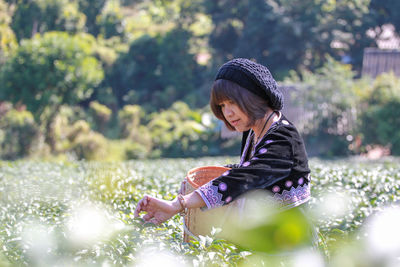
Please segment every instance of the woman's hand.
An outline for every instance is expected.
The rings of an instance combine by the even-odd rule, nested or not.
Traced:
[[[166,221],[179,212],[183,209],[183,208],[177,199],[170,201],[159,199],[149,196],[144,196],[138,203],[136,208],[134,212],[134,217],[140,217],[140,212],[147,212],[142,218],[146,222],[157,224],[159,224]]]

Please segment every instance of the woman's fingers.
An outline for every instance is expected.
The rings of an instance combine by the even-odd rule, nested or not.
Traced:
[[[140,217],[141,211],[146,213],[142,218],[146,223],[150,223],[159,224],[163,222],[172,217],[175,213],[171,201],[167,201],[155,198],[148,196],[144,196],[138,203],[136,208],[134,212],[134,217]]]
[[[155,218],[153,218],[149,220],[148,223],[152,223],[157,225],[157,224],[161,223]]]
[[[139,201],[136,208],[134,212],[134,217],[139,217],[139,214],[141,210],[141,206],[140,201]]]
[[[143,216],[143,218],[146,222],[152,219],[153,218],[153,214],[149,213],[147,213],[147,214]]]
[[[139,215],[141,211],[145,211],[145,207],[147,206],[148,200],[148,196],[144,196],[138,203],[136,209],[135,208],[134,215],[135,217],[139,217]]]

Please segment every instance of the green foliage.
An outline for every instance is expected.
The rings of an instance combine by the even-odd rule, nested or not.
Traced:
[[[13,15],[12,23],[12,27],[18,39],[19,40],[32,38],[37,33],[42,34],[49,31],[65,31],[71,33],[76,33],[82,31],[85,23],[85,18],[83,14],[79,12],[77,3],[73,1],[63,0],[35,0],[37,1],[19,0]]]
[[[68,139],[72,141],[76,140],[79,135],[87,135],[90,131],[91,130],[90,126],[86,121],[82,120],[78,120],[73,124],[69,130],[67,135]]]
[[[150,152],[145,146],[140,144],[141,143],[130,143],[130,145],[129,146],[125,148],[125,159],[129,160],[134,159],[142,159],[147,158]]]
[[[86,17],[86,26],[87,32],[95,36],[97,36],[100,32],[99,25],[97,24],[97,20],[98,16],[100,16],[102,10],[106,2],[106,0],[78,0],[79,8],[85,15]]]
[[[0,0],[0,64],[2,64],[6,59],[9,54],[17,45],[15,35],[11,28],[10,27],[11,19],[10,8],[7,3],[2,0]]]
[[[361,129],[360,130],[364,138],[365,144],[376,144],[386,146],[390,146],[393,154],[396,155],[400,155],[400,135],[398,129],[397,129],[400,122],[400,79],[396,77],[393,73],[378,76],[368,91],[369,93],[365,98],[362,104],[363,109],[360,118]]]
[[[82,133],[82,131],[73,139],[70,150],[76,155],[78,159],[96,160],[100,160],[105,158],[107,151],[107,141],[104,136],[99,133],[92,131]]]
[[[154,111],[161,108],[165,108],[179,99],[183,99],[188,93],[195,90],[195,86],[199,84],[197,77],[198,66],[189,50],[189,45],[190,33],[181,29],[176,29],[164,35],[160,35],[155,37],[144,36],[132,43],[127,53],[121,55],[115,63],[107,77],[107,81],[111,86],[117,98],[119,106],[123,106],[126,103],[141,104],[145,110]]]
[[[63,105],[55,115],[50,125],[47,135],[51,137],[54,142],[54,147],[52,152],[58,153],[62,153],[66,152],[71,142],[82,130],[89,131],[90,127],[85,120],[87,116],[82,108],[78,107],[72,107]]]
[[[212,125],[203,125],[201,118],[201,114],[197,111],[190,109],[188,105],[182,102],[175,102],[170,109],[157,113],[153,113],[147,126],[149,130],[156,150],[160,150],[163,156],[172,157],[192,157],[207,154],[216,140],[216,134],[210,126]],[[207,143],[210,147],[209,149],[205,144]]]
[[[57,154],[63,153],[79,159],[94,160],[106,160],[109,147],[107,139],[101,134],[92,130],[89,124],[85,119],[86,119],[85,113],[80,109],[63,106],[55,117],[51,126],[51,130],[50,134],[55,142],[54,153]]]
[[[53,115],[61,104],[74,104],[88,98],[99,84],[103,78],[103,71],[97,59],[92,56],[93,51],[93,47],[95,40],[91,37],[83,34],[71,36],[66,33],[58,32],[53,32],[42,35],[36,35],[32,40],[24,40],[19,47],[16,52],[5,64],[1,70],[0,77],[1,85],[0,97],[14,103],[21,102],[25,104],[29,110],[38,118],[47,107],[51,108]]]
[[[399,33],[398,1],[358,0],[329,1],[309,0],[236,0],[230,1],[196,0],[192,1],[178,0],[138,1],[119,0],[0,0],[0,99],[27,106],[40,126],[46,145],[54,152],[66,151],[71,144],[63,131],[51,129],[51,125],[58,126],[53,120],[62,104],[78,105],[92,111],[92,118],[79,117],[88,121],[94,129],[113,139],[120,137],[117,112],[127,105],[140,105],[146,114],[167,109],[175,101],[183,101],[193,108],[204,107],[208,102],[209,91],[217,66],[233,57],[247,57],[267,65],[277,79],[287,77],[290,70],[299,72],[288,79],[305,85],[300,90],[300,103],[315,102],[305,107],[310,110],[299,128],[305,133],[308,147],[318,148],[309,152],[313,155],[343,155],[348,153],[349,140],[364,136],[364,142],[391,145],[395,152],[395,141],[389,139],[390,125],[382,125],[381,137],[374,140],[366,122],[396,111],[396,103],[383,103],[382,97],[391,97],[391,92],[386,96],[371,88],[365,81],[353,81],[361,67],[361,59],[364,47],[376,46],[377,39],[382,37],[382,25],[392,23]],[[224,145],[210,128],[191,134],[180,143],[175,141],[182,132],[192,132],[197,126],[190,120],[183,119],[177,128],[167,125],[176,119],[171,119],[162,129],[178,129],[178,134],[166,134],[162,143],[158,133],[152,137],[144,121],[128,130],[122,126],[124,140],[147,151],[153,156],[160,155],[163,148],[173,149],[165,155],[183,155],[182,150],[189,149],[188,155],[207,153],[214,154],[222,151]],[[93,107],[88,109],[91,100],[104,104],[115,112],[109,120],[105,114],[97,113]],[[333,62],[332,58],[353,64],[347,68]],[[68,129],[76,120],[63,123],[59,122]],[[396,88],[379,80],[379,86]],[[357,126],[360,132],[353,131]],[[153,150],[155,141],[157,148]]]
[[[137,105],[126,105],[123,109],[119,111],[118,116],[119,126],[121,130],[121,137],[126,139],[130,142],[124,147],[125,155],[126,159],[139,159],[148,157],[151,153],[153,143],[150,131],[146,126],[142,125],[144,122],[144,113],[141,107]],[[153,157],[156,156],[153,152]]]
[[[291,209],[279,212],[271,203],[263,203],[268,196],[265,194],[256,196],[249,194],[246,199],[246,206],[241,217],[229,217],[222,231],[222,236],[226,239],[237,245],[243,250],[258,252],[266,252],[272,254],[278,254],[293,251],[306,246],[312,246],[312,227],[309,220],[305,215],[304,211],[298,208]],[[248,204],[249,201],[253,201],[256,203]],[[259,214],[253,214],[255,210]]]
[[[291,77],[285,80],[286,83],[294,85],[297,89],[292,96],[298,106],[303,107],[305,111],[304,115],[297,124],[299,131],[303,133],[306,143],[306,148],[316,148],[318,151],[308,151],[312,154],[326,156],[343,155],[348,153],[348,141],[346,141],[347,136],[354,133],[356,126],[356,112],[355,107],[358,103],[358,98],[355,92],[354,78],[354,74],[351,70],[351,66],[342,64],[330,58],[325,65],[314,73],[306,71],[302,71],[300,76],[293,72]]]
[[[100,30],[100,34],[106,38],[109,38],[115,36],[120,36],[124,37],[124,19],[119,2],[118,0],[108,0],[105,4],[102,10],[102,13],[96,17],[96,22]]]
[[[168,159],[105,163],[77,161],[55,162],[24,161],[0,162],[0,187],[8,190],[0,192],[0,238],[1,242],[0,253],[4,255],[0,260],[12,266],[27,265],[56,265],[70,263],[75,266],[102,265],[110,264],[118,266],[143,265],[150,266],[161,260],[175,265],[202,266],[293,266],[305,257],[310,264],[310,257],[324,253],[330,256],[322,264],[334,267],[342,267],[344,261],[352,266],[379,267],[384,262],[393,259],[387,254],[383,256],[369,249],[368,236],[365,232],[369,221],[375,213],[400,200],[399,158],[389,158],[382,161],[361,161],[352,157],[342,161],[309,161],[313,176],[312,199],[306,213],[314,222],[320,234],[320,248],[310,255],[303,250],[280,257],[251,250],[245,250],[238,245],[216,237],[218,233],[216,229],[208,236],[202,236],[188,244],[182,244],[182,223],[179,215],[158,226],[140,224],[139,220],[133,219],[133,212],[138,200],[145,194],[172,199],[188,169],[199,166],[227,164],[237,160],[233,158],[201,158],[197,159]],[[280,244],[296,239],[298,217],[288,213],[281,218],[270,211],[254,213],[252,218],[239,226],[254,230],[254,235],[245,240],[259,246],[269,246],[271,241],[276,241]],[[266,225],[284,229],[269,239],[257,242],[263,235],[256,235],[257,229],[250,227],[257,224],[257,217]],[[340,207],[350,208],[340,216],[332,216]],[[338,193],[332,199],[331,207],[326,201],[331,193]],[[391,218],[389,224],[396,228],[396,218]],[[282,233],[288,233],[288,239],[280,239]],[[344,199],[349,202],[340,204]],[[279,263],[283,259],[287,264]],[[301,229],[300,234],[306,234]]]
[[[62,14],[60,14],[57,20],[57,24],[60,25],[54,30],[61,31],[65,31],[69,33],[75,33],[75,34],[83,31],[85,26],[86,18],[84,14],[79,11],[78,3],[74,1],[68,1],[67,3],[63,3]]]
[[[286,76],[289,70],[298,70],[302,67],[313,69],[321,66],[326,61],[326,55],[339,59],[345,54],[349,54],[353,62],[357,67],[361,66],[361,59],[364,47],[369,46],[374,42],[365,34],[368,29],[375,26],[370,17],[366,16],[370,11],[368,7],[370,0],[354,1],[333,1],[303,0],[289,1],[283,0],[229,1],[205,1],[206,13],[210,14],[215,26],[210,36],[211,46],[214,50],[213,57],[215,63],[220,64],[230,57],[244,57],[253,58],[269,67],[275,76],[281,78]]]
[[[94,124],[95,124],[93,128],[98,131],[102,133],[104,133],[106,125],[110,119],[112,111],[106,106],[101,104],[96,101],[92,101],[89,105],[90,109],[90,112],[94,120]]]
[[[362,131],[365,144],[377,144],[385,146],[389,146],[393,155],[400,155],[400,135],[398,130],[398,126],[400,122],[400,101],[391,101],[381,106],[372,106],[362,115],[361,119],[363,124],[362,127]]]
[[[1,157],[7,159],[14,159],[26,156],[30,154],[32,146],[36,140],[39,130],[37,125],[34,120],[32,113],[23,109],[19,110],[15,109],[10,109],[4,114],[0,115],[0,144],[1,148],[0,153]]]
[[[387,24],[389,23],[394,25],[396,29],[397,32],[399,32],[400,26],[400,4],[398,1],[394,0],[388,0],[384,1],[376,0],[371,0],[369,5],[372,15],[377,23],[377,24],[382,25]]]
[[[136,129],[138,129],[142,119],[144,115],[144,113],[142,109],[139,105],[127,105],[123,107],[123,109],[119,111],[118,115],[118,119],[120,124],[121,132],[121,137],[125,138],[131,136]]]

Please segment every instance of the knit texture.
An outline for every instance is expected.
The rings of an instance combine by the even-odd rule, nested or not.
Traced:
[[[253,93],[265,99],[269,102],[271,108],[275,110],[281,110],[283,107],[283,96],[270,72],[267,67],[244,58],[236,58],[222,65],[217,74],[215,80],[222,79],[229,80],[236,83]]]

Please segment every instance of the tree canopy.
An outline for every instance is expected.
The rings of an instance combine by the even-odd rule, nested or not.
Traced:
[[[0,79],[2,86],[0,93],[1,99],[26,105],[28,109],[35,114],[38,119],[46,107],[56,107],[62,104],[76,104],[89,97],[102,80],[104,75],[100,63],[93,55],[94,38],[87,34],[71,35],[61,32],[49,32],[42,35],[35,35],[34,38],[22,41],[19,47],[15,52],[1,68]]]

